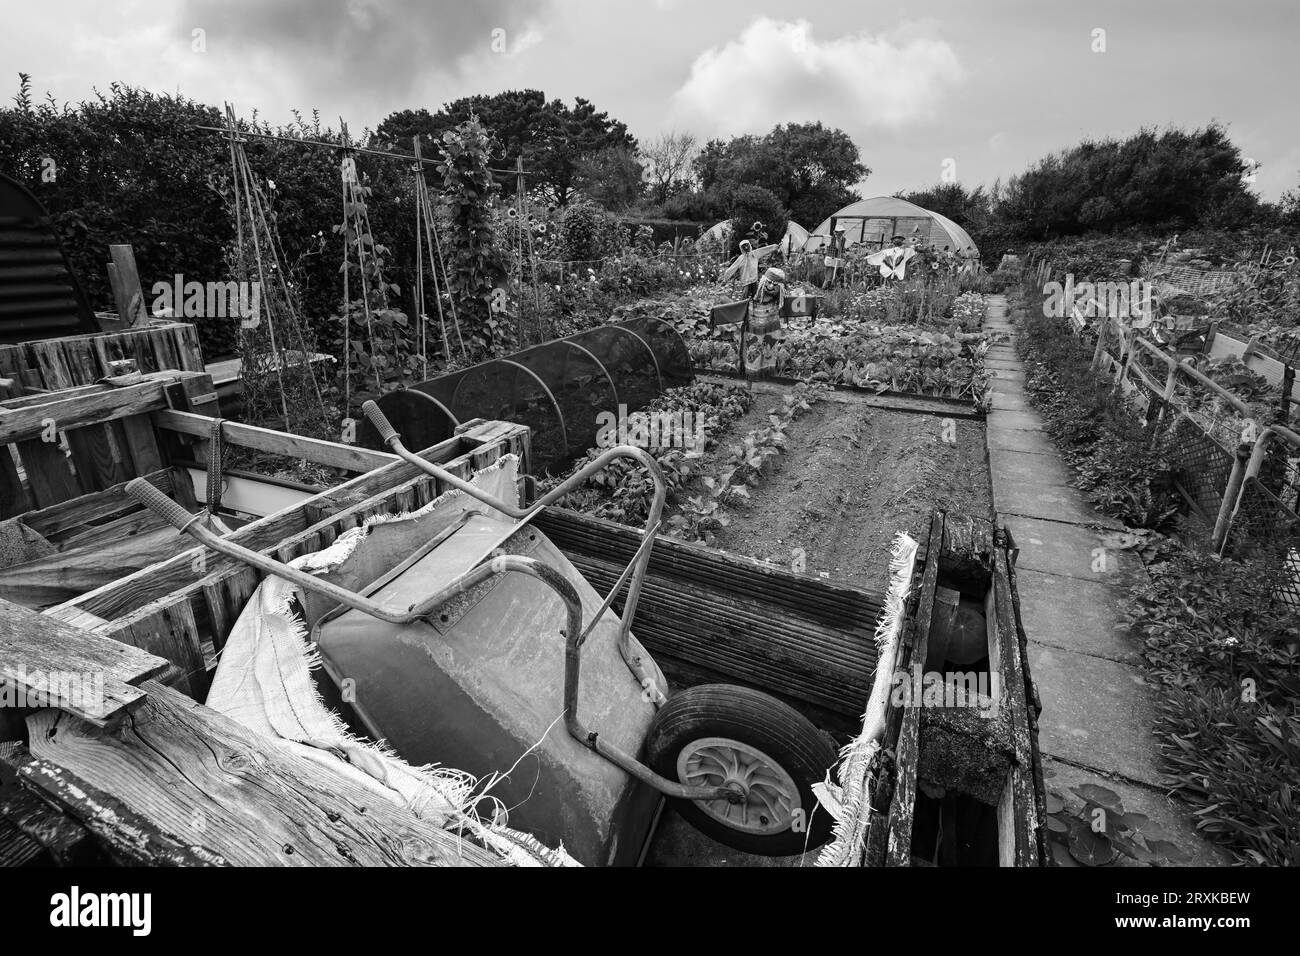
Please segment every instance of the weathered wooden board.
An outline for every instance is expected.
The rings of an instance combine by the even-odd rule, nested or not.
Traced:
[[[910,864],[913,821],[917,792],[917,770],[920,748],[921,701],[914,701],[903,709],[896,747],[896,776],[888,818],[888,837],[885,850],[885,864],[891,866],[905,866]],[[922,575],[909,663],[909,678],[914,688],[923,678],[927,661],[930,625],[934,612],[934,600],[945,533],[944,515],[936,513],[932,518],[926,564]]]
[[[148,325],[121,331],[55,338],[8,346],[0,346],[0,376],[12,377],[28,388],[50,390],[89,385],[114,373],[113,363],[126,359],[133,361],[140,372],[148,372],[175,369],[202,372],[205,367],[195,327],[187,323],[158,322],[151,319]]]
[[[98,726],[109,725],[140,704],[144,695],[135,685],[165,670],[167,662],[138,648],[89,633],[0,598],[0,684],[8,684],[29,699],[34,695],[48,695],[52,706],[65,709]]]
[[[50,394],[45,402],[14,407],[9,403],[0,404],[0,444],[38,438],[51,420],[59,432],[158,410],[166,407],[163,380],[153,380],[122,388],[105,386],[68,397],[57,393]]]
[[[0,520],[24,513],[31,507],[30,497],[22,484],[12,452],[8,447],[0,446]]]
[[[23,521],[31,529],[52,540],[60,539],[69,533],[90,525],[97,525],[138,509],[139,505],[124,492],[124,485],[116,485],[102,491],[81,496],[73,500],[59,503],[47,508],[31,511],[24,515]],[[141,473],[144,478],[169,495],[174,493],[176,482],[175,475],[170,468]]]
[[[303,756],[289,746],[256,735],[239,724],[151,680],[144,686],[149,696],[133,722],[130,734],[108,735],[79,720],[51,711],[41,711],[28,719],[33,755],[43,766],[23,769],[23,779],[61,802],[85,826],[125,856],[147,864],[205,861],[213,864],[330,866],[377,865],[496,866],[495,855],[391,802],[329,765]],[[116,821],[122,807],[144,824],[143,833],[169,835],[173,845],[156,849],[145,846]],[[92,796],[76,801],[70,792],[82,783],[113,800],[108,807]],[[189,859],[176,858],[179,848]],[[73,785],[57,789],[60,780]]]
[[[48,853],[55,863],[62,866],[91,865],[102,862],[97,848],[90,833],[78,823],[52,807],[30,790],[21,787],[16,784],[0,787],[0,866],[21,865],[32,860],[43,851]],[[7,862],[4,856],[5,842],[22,857]],[[4,824],[14,829],[12,835],[4,832]],[[24,757],[16,763],[20,767],[27,762]],[[6,836],[17,836],[18,840],[6,841]],[[23,845],[15,848],[14,844],[20,841]]]
[[[358,473],[370,471],[399,460],[396,455],[364,448],[316,439],[229,421],[223,423],[223,439],[228,443],[267,452],[305,460]],[[160,428],[206,439],[211,434],[212,420],[209,416],[170,410],[153,412],[153,421]]]

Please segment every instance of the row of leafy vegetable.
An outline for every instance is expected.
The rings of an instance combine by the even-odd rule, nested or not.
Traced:
[[[933,292],[918,282],[862,292],[832,291],[825,311],[816,318],[793,318],[786,320],[783,339],[775,348],[775,374],[789,377],[889,391],[980,400],[987,392],[988,380],[983,361],[991,339],[981,328],[985,304],[980,293]],[[687,335],[693,361],[699,370],[733,370],[738,363],[735,333],[727,328],[711,331],[700,316],[678,316],[677,327]]]
[[[649,416],[685,413],[703,418],[703,443],[686,448],[661,430],[657,444],[648,447],[664,475],[667,491],[664,533],[680,539],[714,544],[716,532],[730,523],[732,509],[760,483],[775,458],[785,450],[787,430],[794,419],[812,407],[828,389],[823,385],[800,383],[768,412],[763,421],[719,453],[719,445],[727,430],[750,410],[755,397],[747,385],[736,383],[699,383],[669,390],[644,410],[628,416],[628,433],[657,434],[648,427]],[[646,468],[630,460],[614,460],[579,489],[561,499],[560,506],[632,526],[643,526],[652,504],[654,489]],[[598,456],[603,449],[596,448],[564,474],[542,482],[543,491],[554,486]]]

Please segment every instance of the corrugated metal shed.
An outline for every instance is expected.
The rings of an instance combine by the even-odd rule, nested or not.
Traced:
[[[9,344],[45,338],[99,332],[98,323],[63,251],[44,208],[28,189],[10,177],[0,174],[0,343]]]

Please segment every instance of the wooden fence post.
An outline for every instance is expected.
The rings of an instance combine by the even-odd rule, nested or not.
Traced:
[[[109,271],[120,320],[125,328],[146,324],[149,317],[145,303],[132,247],[128,244],[113,244],[109,246],[112,263]]]

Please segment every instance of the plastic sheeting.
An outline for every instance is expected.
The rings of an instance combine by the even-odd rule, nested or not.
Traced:
[[[691,383],[694,372],[685,342],[670,324],[657,318],[643,317],[586,330],[417,384],[382,397],[378,404],[410,449],[421,450],[453,435],[458,424],[476,417],[527,424],[531,431],[532,471],[538,474],[557,471],[595,444],[599,414],[641,410],[666,389]],[[370,423],[362,422],[358,436],[360,443],[370,448],[383,448]]]

